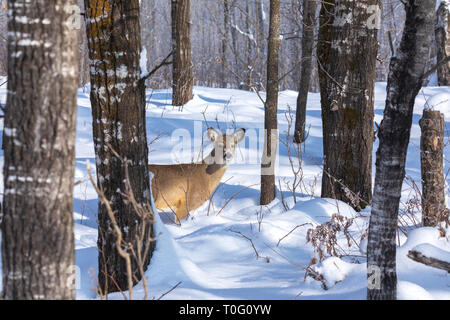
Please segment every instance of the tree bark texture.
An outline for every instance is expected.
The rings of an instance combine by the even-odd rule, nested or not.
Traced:
[[[192,99],[193,95],[193,72],[191,52],[191,47],[190,30],[191,26],[190,19],[190,0],[172,0],[171,5],[172,27],[172,48],[174,53],[173,56],[173,87],[172,106],[182,106]]]
[[[275,197],[275,164],[278,140],[277,114],[278,100],[278,71],[279,49],[281,40],[280,37],[280,0],[270,0],[270,19],[268,45],[267,78],[267,94],[265,104],[265,132],[264,147],[261,168],[261,191],[260,204],[263,205],[269,204]]]
[[[303,142],[305,138],[305,133],[306,111],[308,93],[312,74],[312,60],[314,41],[314,33],[317,17],[316,18],[317,5],[316,1],[310,0],[303,0],[303,19],[302,42],[302,56],[300,81],[299,90],[297,101],[296,118],[294,136],[294,142],[299,143]]]
[[[152,228],[148,221],[143,221],[123,195],[128,182],[138,203],[143,204],[150,200],[149,176],[147,171],[148,153],[145,120],[145,88],[140,69],[141,37],[139,17],[139,0],[85,0],[87,33],[91,66],[91,89],[90,98],[92,107],[94,140],[96,157],[97,183],[102,189],[112,208],[123,238],[124,248],[129,245],[133,246],[135,252],[142,248],[136,248],[135,242],[139,232],[145,229],[151,235]],[[126,266],[125,259],[120,256],[115,244],[117,235],[112,226],[105,204],[99,199],[98,212],[98,260],[99,268],[98,275],[101,294],[128,289]],[[134,258],[132,262],[133,282],[137,282],[142,278]],[[154,244],[152,243],[149,254],[145,259],[143,267],[145,269],[149,263]],[[127,162],[130,180],[126,180],[125,162]]]
[[[75,262],[73,220],[73,182],[75,163],[76,102],[78,83],[78,63],[77,30],[69,25],[70,14],[67,6],[76,5],[76,0],[36,1],[9,0],[8,5],[8,92],[3,136],[5,163],[3,171],[4,179],[3,220],[1,224],[2,244],[3,290],[2,295],[3,299],[75,299]]]
[[[446,57],[450,56],[450,3],[446,1],[442,1],[436,13],[435,30],[435,37],[437,53],[437,62],[441,61]],[[439,86],[450,86],[450,62],[447,62],[438,67],[437,71],[438,81]]]
[[[318,57],[322,112],[324,158],[322,182],[322,197],[328,197],[344,201],[356,208],[360,207],[364,208],[371,200],[372,168],[372,152],[374,136],[373,124],[374,114],[374,87],[376,58],[378,49],[377,36],[378,29],[377,20],[380,4],[378,0],[335,0],[322,3],[318,49]],[[356,198],[352,199],[347,196],[353,193]]]
[[[223,11],[224,25],[222,41],[222,46],[221,51],[222,49],[221,66],[221,84],[222,88],[227,88],[228,85],[227,68],[230,68],[227,55],[227,49],[229,45],[229,41],[231,32],[230,15],[230,7],[229,0],[223,0]]]
[[[379,286],[372,286],[368,283],[367,298],[371,300],[387,300],[396,299],[397,294],[396,257],[396,235],[399,203],[401,195],[402,182],[405,176],[405,163],[410,134],[415,99],[421,87],[429,51],[432,44],[432,37],[434,18],[435,0],[405,1],[406,19],[401,43],[396,55],[391,59],[387,87],[387,97],[383,120],[380,125],[378,134],[379,142],[379,147],[376,154],[376,172],[368,239],[367,260],[368,270],[375,268],[379,271]]]
[[[436,226],[440,221],[446,209],[445,204],[445,188],[444,165],[444,159],[443,155],[444,149],[444,125],[445,127],[444,115],[439,111],[424,109],[422,118],[419,122],[421,129],[421,141],[420,145],[421,155],[422,204],[422,219],[424,226]]]

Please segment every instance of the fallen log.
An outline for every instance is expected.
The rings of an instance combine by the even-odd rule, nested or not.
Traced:
[[[444,270],[450,273],[450,252],[441,249],[434,246],[430,244],[422,244],[415,247],[408,252],[407,256],[411,259],[417,262],[436,268]]]

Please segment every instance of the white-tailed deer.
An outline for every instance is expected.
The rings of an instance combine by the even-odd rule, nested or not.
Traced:
[[[214,148],[210,154],[199,163],[191,163],[168,165],[148,165],[149,171],[153,173],[152,190],[155,205],[159,210],[170,209],[175,209],[176,219],[179,221],[187,217],[190,211],[196,209],[209,199],[213,192],[220,182],[226,170],[227,166],[234,156],[236,145],[245,138],[245,129],[239,129],[230,135],[224,134],[210,127],[207,131],[207,135],[210,140],[214,144]]]

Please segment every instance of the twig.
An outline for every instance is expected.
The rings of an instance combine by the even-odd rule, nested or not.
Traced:
[[[229,198],[219,211],[216,216],[218,216],[229,203],[231,200],[242,192],[254,186],[259,185],[259,183],[255,184],[254,184],[244,188],[238,192],[232,195],[231,198]]]
[[[157,299],[155,300],[159,300],[163,298],[163,297],[171,292],[179,286],[182,282],[183,281],[179,281],[176,285],[171,288],[171,289],[164,293]]]
[[[286,238],[288,236],[294,231],[298,228],[302,226],[308,225],[312,225],[313,227],[313,224],[311,223],[303,223],[305,224],[298,225],[295,227],[289,232],[284,236],[281,238],[279,240],[277,244],[277,248],[279,246],[280,242]]]
[[[171,51],[162,61],[161,63],[156,66],[147,74],[139,80],[144,82],[155,73],[163,66],[172,64],[172,62],[171,62],[166,61],[173,55],[174,51]]]
[[[265,258],[267,263],[271,262],[270,261],[269,257],[264,257],[260,256],[251,238],[248,237],[241,232],[237,231],[235,231],[230,228],[230,229],[227,230],[229,231],[240,235],[251,243],[253,249],[256,255],[257,260],[258,259],[261,258]]]
[[[121,257],[125,259],[127,272],[127,276],[129,291],[129,299],[132,300],[133,298],[133,287],[132,274],[131,261],[130,254],[123,250],[122,245],[122,233],[118,225],[113,211],[108,200],[105,195],[102,189],[95,182],[92,175],[90,168],[90,164],[91,163],[87,162],[87,169],[90,180],[94,188],[104,204],[107,210],[106,210],[111,221],[117,237],[116,240],[116,245],[118,252]]]
[[[209,203],[208,207],[207,216],[209,216],[211,204],[216,192],[217,192],[217,190],[224,186],[226,183],[227,182],[233,178],[233,176],[231,177],[224,182],[219,185],[213,192],[209,199]]]

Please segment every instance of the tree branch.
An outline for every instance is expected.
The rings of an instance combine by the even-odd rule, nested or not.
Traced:
[[[432,74],[442,65],[449,62],[450,60],[450,56],[447,56],[437,63],[426,72],[423,74],[422,78],[425,79],[429,77]]]
[[[173,54],[175,52],[171,51],[162,61],[149,72],[144,76],[140,79],[140,80],[144,82],[154,74],[163,66],[172,64],[172,62],[171,61],[167,61]]]

